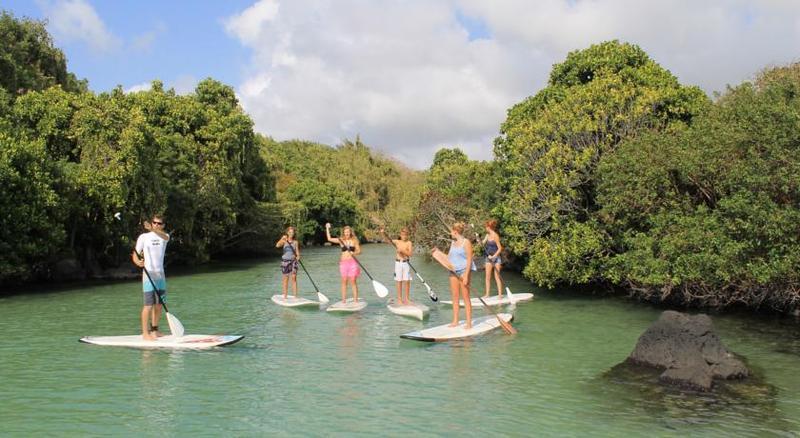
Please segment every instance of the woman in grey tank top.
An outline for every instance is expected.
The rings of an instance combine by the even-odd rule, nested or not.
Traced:
[[[286,232],[276,244],[276,248],[282,248],[283,252],[281,258],[282,286],[283,298],[287,298],[288,292],[288,283],[291,276],[293,294],[296,298],[298,291],[297,281],[298,263],[300,256],[300,251],[299,244],[295,238],[295,228],[291,226],[286,229]]]

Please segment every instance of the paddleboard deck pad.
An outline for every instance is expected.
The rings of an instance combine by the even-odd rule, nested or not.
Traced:
[[[428,306],[418,303],[412,303],[408,305],[399,304],[393,299],[389,301],[387,306],[388,310],[393,313],[398,315],[410,317],[422,320],[428,315],[430,310]]]
[[[493,295],[488,298],[483,298],[487,305],[492,306],[511,304],[511,302],[506,294],[501,295],[503,296]],[[512,295],[515,303],[526,302],[534,299],[534,294],[530,293],[513,293]],[[474,297],[470,299],[472,306],[481,306],[480,298]],[[440,303],[452,306],[452,300],[442,300]],[[459,304],[463,306],[464,304],[462,299]]]
[[[367,306],[367,302],[360,299],[357,301],[350,300],[346,302],[339,301],[327,307],[326,312],[354,312],[362,310]]]
[[[310,300],[302,297],[295,297],[290,295],[285,298],[280,294],[276,294],[271,297],[271,300],[276,304],[286,307],[317,307],[321,304],[319,301]]]
[[[144,340],[141,335],[130,335],[126,336],[89,336],[79,339],[80,342],[94,345],[139,348],[191,349],[204,349],[228,345],[236,343],[245,337],[241,335],[185,335],[181,337],[176,337],[169,335],[160,337],[153,341]]]
[[[494,315],[490,315],[472,319],[472,328],[468,329],[464,328],[465,320],[459,321],[459,325],[455,327],[451,327],[447,324],[442,325],[411,332],[400,335],[401,338],[420,341],[431,342],[440,342],[471,337],[486,333],[500,327],[500,323]],[[508,313],[499,313],[498,315],[504,322],[509,322],[513,319],[513,315]]]

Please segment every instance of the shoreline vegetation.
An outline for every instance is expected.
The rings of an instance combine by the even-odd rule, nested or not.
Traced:
[[[127,269],[127,257],[143,218],[161,211],[173,236],[168,255],[173,264],[190,266],[239,255],[268,255],[286,223],[294,225],[304,243],[322,243],[325,223],[352,224],[357,234],[373,241],[380,225],[393,233],[408,224],[417,244],[429,248],[446,244],[445,226],[456,219],[479,226],[490,217],[498,218],[510,258],[533,283],[546,288],[593,285],[624,291],[635,299],[678,307],[765,310],[796,313],[800,303],[800,63],[767,69],[752,80],[729,88],[712,99],[697,87],[685,85],[634,44],[609,40],[572,53],[553,66],[547,86],[510,108],[493,145],[494,161],[471,161],[458,147],[440,148],[428,170],[418,172],[374,151],[357,137],[333,147],[301,140],[277,141],[255,132],[252,119],[240,107],[232,87],[210,78],[200,82],[192,94],[179,95],[155,79],[150,90],[126,93],[121,87],[97,94],[67,69],[67,61],[40,21],[0,13],[0,205],[0,288],[100,275],[110,269]]]

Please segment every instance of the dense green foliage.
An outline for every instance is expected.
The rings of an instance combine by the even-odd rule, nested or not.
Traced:
[[[601,164],[598,199],[602,207],[599,215],[614,243],[614,252],[603,275],[609,280],[626,286],[640,297],[690,304],[721,306],[736,304],[792,309],[800,303],[800,157],[800,64],[764,72],[754,83],[747,83],[730,90],[709,110],[684,131],[652,134],[623,143],[616,154]]]
[[[495,154],[506,185],[503,189],[505,196],[496,209],[502,220],[508,246],[515,252],[529,257],[524,273],[539,284],[551,286],[557,283],[578,284],[603,279],[602,270],[612,249],[608,231],[598,217],[599,207],[596,192],[598,163],[606,157],[613,155],[621,142],[648,130],[671,130],[685,125],[708,104],[707,98],[698,88],[681,86],[675,77],[659,66],[636,46],[613,41],[592,46],[587,49],[570,53],[564,62],[554,66],[548,85],[534,96],[512,107],[495,146]]]
[[[353,226],[358,234],[374,239],[376,227],[384,225],[392,231],[410,223],[421,192],[423,178],[422,174],[373,152],[358,139],[344,142],[336,148],[314,143],[299,141],[276,142],[269,139],[263,139],[263,149],[265,158],[275,172],[277,195],[287,220],[298,228],[299,233],[307,240],[319,243],[324,241],[324,225],[327,221],[339,226],[347,224]]]
[[[58,84],[67,91],[83,91],[87,89],[86,81],[80,81],[71,73],[67,72],[66,59],[62,51],[54,47],[50,36],[47,32],[43,22],[27,19],[16,19],[12,14],[0,10],[0,88],[7,90],[10,95],[18,95],[33,90],[42,90]]]
[[[4,157],[7,162],[0,176],[10,187],[23,186],[27,191],[4,191],[4,196],[19,198],[4,199],[3,206],[12,218],[29,217],[37,219],[27,226],[43,228],[48,232],[18,233],[14,227],[5,227],[15,232],[2,240],[11,249],[0,254],[0,279],[24,279],[32,275],[48,276],[43,270],[59,258],[75,258],[92,270],[124,260],[141,221],[157,211],[167,215],[168,230],[174,230],[172,258],[179,261],[204,261],[217,252],[251,250],[267,244],[282,222],[275,218],[275,196],[266,164],[261,158],[249,117],[240,110],[231,88],[210,79],[201,82],[190,96],[179,96],[155,82],[151,91],[125,94],[118,89],[101,95],[68,93],[57,87],[22,95],[14,101],[3,123]],[[123,220],[119,222],[112,217],[121,211]],[[24,244],[34,236],[37,244]],[[25,186],[25,181],[39,183]]]
[[[722,307],[736,305],[792,310],[800,304],[800,166],[797,150],[800,140],[800,64],[766,71],[756,81],[733,88],[713,103],[697,88],[684,86],[637,47],[612,41],[569,54],[565,61],[554,66],[547,88],[511,108],[495,145],[495,162],[471,161],[457,149],[441,149],[431,165],[418,212],[416,239],[430,246],[446,243],[446,226],[455,220],[477,223],[494,214],[501,218],[501,233],[512,254],[524,259],[524,274],[540,285],[601,283],[622,287],[641,299],[684,305]]]
[[[482,224],[487,218],[487,206],[496,205],[500,196],[500,181],[495,177],[496,163],[470,160],[459,148],[445,149],[437,151],[429,171],[414,223],[414,236],[418,243],[430,247],[436,246],[444,249],[450,239],[449,230],[453,223],[457,221],[476,225],[478,233],[483,231]],[[475,230],[470,227],[465,232],[470,238],[474,237]]]

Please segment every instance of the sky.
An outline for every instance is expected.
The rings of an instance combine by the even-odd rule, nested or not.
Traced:
[[[93,91],[107,91],[118,85],[131,92],[148,88],[154,78],[181,93],[190,93],[198,81],[210,76],[234,87],[245,111],[253,118],[256,130],[277,140],[304,139],[331,145],[359,136],[364,143],[412,167],[427,168],[439,147],[459,147],[474,159],[492,159],[492,144],[510,107],[544,87],[553,64],[562,61],[568,53],[613,38],[639,45],[659,64],[674,73],[683,84],[701,86],[709,95],[753,78],[762,68],[800,61],[800,0],[358,0],[177,0],[167,1],[145,0],[4,0],[0,7],[20,16],[46,20],[56,44],[66,53],[70,70],[88,81]]]

